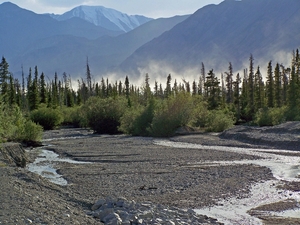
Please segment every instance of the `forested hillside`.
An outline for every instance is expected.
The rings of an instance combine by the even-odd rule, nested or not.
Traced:
[[[65,73],[59,78],[56,73],[53,80],[48,80],[43,72],[39,72],[37,66],[27,72],[23,72],[22,80],[15,79],[9,71],[9,65],[4,56],[0,64],[1,122],[0,132],[2,141],[12,139],[29,140],[33,139],[25,136],[31,134],[39,137],[40,127],[34,123],[41,125],[45,129],[52,129],[61,125],[69,125],[93,128],[94,132],[111,134],[118,133],[147,136],[173,136],[177,128],[184,126],[189,126],[199,130],[214,131],[221,131],[239,123],[244,123],[261,126],[274,125],[289,120],[300,120],[300,57],[298,49],[293,54],[291,67],[270,61],[267,68],[267,74],[262,74],[259,65],[254,65],[254,59],[252,54],[249,58],[249,67],[241,74],[233,74],[232,64],[229,63],[227,71],[218,78],[213,69],[207,71],[203,62],[198,81],[178,80],[172,80],[172,74],[167,75],[164,85],[155,81],[154,87],[150,87],[150,74],[145,74],[144,84],[140,86],[130,82],[128,75],[122,80],[111,81],[107,78],[102,78],[101,82],[94,82],[88,62],[86,66],[86,76],[76,81]],[[74,83],[77,83],[77,87],[73,88]],[[32,129],[31,133],[25,130]]]

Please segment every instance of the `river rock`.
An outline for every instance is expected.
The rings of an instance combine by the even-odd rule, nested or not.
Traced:
[[[197,215],[194,210],[190,209],[185,210],[174,207],[170,207],[159,204],[157,205],[149,202],[143,203],[137,203],[134,201],[129,201],[124,198],[119,198],[115,199],[111,198],[107,198],[105,199],[100,199],[92,206],[92,210],[95,210],[92,215],[96,218],[99,218],[101,222],[105,223],[107,225],[130,225],[157,224],[173,225],[192,224],[221,224],[214,219],[201,215]]]
[[[107,200],[101,199],[95,203],[92,207],[91,209],[94,211],[95,210],[99,209],[106,201]]]

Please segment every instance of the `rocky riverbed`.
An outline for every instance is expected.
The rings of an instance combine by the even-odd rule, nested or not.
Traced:
[[[105,135],[94,135],[90,131],[82,129],[61,129],[44,133],[44,149],[50,150],[65,158],[83,162],[90,162],[90,164],[74,164],[67,162],[57,162],[53,165],[68,183],[64,186],[54,184],[42,177],[30,172],[25,168],[15,167],[8,163],[0,162],[0,224],[102,224],[104,219],[99,217],[99,208],[95,208],[94,204],[100,200],[114,199],[115,203],[119,199],[126,199],[126,203],[148,204],[152,211],[152,217],[161,217],[155,211],[169,210],[179,212],[171,215],[176,216],[185,211],[190,218],[198,217],[198,224],[217,224],[221,221],[206,216],[196,215],[187,210],[212,207],[220,202],[234,196],[240,199],[248,197],[254,183],[276,180],[269,168],[253,164],[237,164],[227,165],[218,163],[205,165],[206,161],[222,162],[227,161],[260,160],[259,156],[219,150],[200,148],[180,148],[157,145],[152,138],[133,137],[122,135],[111,136]],[[300,123],[287,123],[278,127],[266,128],[236,127],[221,134],[192,134],[174,137],[168,140],[175,142],[186,142],[211,146],[241,147],[254,148],[277,148],[294,150],[293,154],[298,155],[298,149],[300,130]],[[261,218],[265,224],[299,224],[298,219],[282,218],[267,215],[255,215],[255,208],[251,214]],[[280,188],[294,191],[299,190],[300,186],[299,182],[284,182]],[[286,209],[287,205],[297,207],[298,202],[292,204],[276,203],[276,209]],[[36,151],[28,150],[28,157],[33,161],[36,156]],[[265,211],[274,209],[274,204],[262,206]],[[131,209],[126,212],[139,209],[133,204]]]

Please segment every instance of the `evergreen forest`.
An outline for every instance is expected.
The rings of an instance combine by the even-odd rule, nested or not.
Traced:
[[[80,80],[72,81],[70,75],[63,73],[61,78],[55,73],[53,81],[49,79],[44,73],[40,73],[37,66],[26,73],[23,70],[21,80],[15,78],[9,70],[9,64],[3,56],[0,65],[0,141],[18,141],[28,143],[34,143],[41,140],[43,130],[51,130],[63,125],[78,127],[87,127],[100,134],[116,134],[121,133],[139,136],[167,137],[174,135],[177,129],[181,127],[189,127],[196,130],[211,132],[220,132],[236,124],[267,126],[277,125],[286,121],[300,121],[300,58],[298,48],[292,55],[292,64],[287,66],[269,61],[266,74],[262,74],[260,66],[255,66],[253,55],[249,59],[249,67],[242,73],[233,74],[233,66],[230,62],[222,75],[217,77],[213,69],[207,71],[203,62],[199,74],[199,79],[194,81],[180,80],[173,80],[171,74],[167,75],[165,85],[155,81],[154,87],[150,87],[150,75],[146,73],[143,86],[137,86],[130,82],[129,76],[119,81],[111,81],[107,78],[103,78],[99,83],[94,81],[88,63],[86,65],[86,73]],[[76,90],[71,86],[77,84]]]

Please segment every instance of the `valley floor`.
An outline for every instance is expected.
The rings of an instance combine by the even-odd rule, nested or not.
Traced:
[[[243,198],[249,195],[251,184],[275,179],[270,169],[252,164],[244,165],[227,165],[193,166],[200,162],[211,161],[225,161],[256,160],[260,157],[251,155],[210,149],[176,148],[154,144],[157,139],[119,135],[114,136],[104,135],[95,135],[85,129],[61,129],[44,133],[44,148],[55,152],[63,157],[79,161],[91,162],[91,164],[71,164],[66,162],[56,163],[55,167],[62,176],[68,181],[68,185],[62,186],[51,183],[44,178],[34,174],[25,169],[0,164],[0,224],[102,224],[88,214],[91,210],[91,206],[99,199],[109,197],[122,197],[139,202],[151,201],[156,204],[196,209],[216,205],[220,199],[226,199],[232,196]],[[250,148],[277,148],[298,150],[300,130],[300,123],[287,123],[276,128],[266,128],[236,127],[221,134],[192,134],[170,138],[173,142],[185,142],[215,146],[241,147]],[[283,219],[271,217],[267,215],[257,215],[266,224],[300,224],[297,219]],[[263,210],[268,211],[273,209],[284,210],[296,204],[295,202],[289,204],[285,202],[263,206]],[[295,182],[291,183],[284,183],[282,188],[296,191],[300,189],[300,183]],[[36,155],[32,149],[27,152],[33,160]],[[299,152],[295,151],[295,156],[300,156]]]

